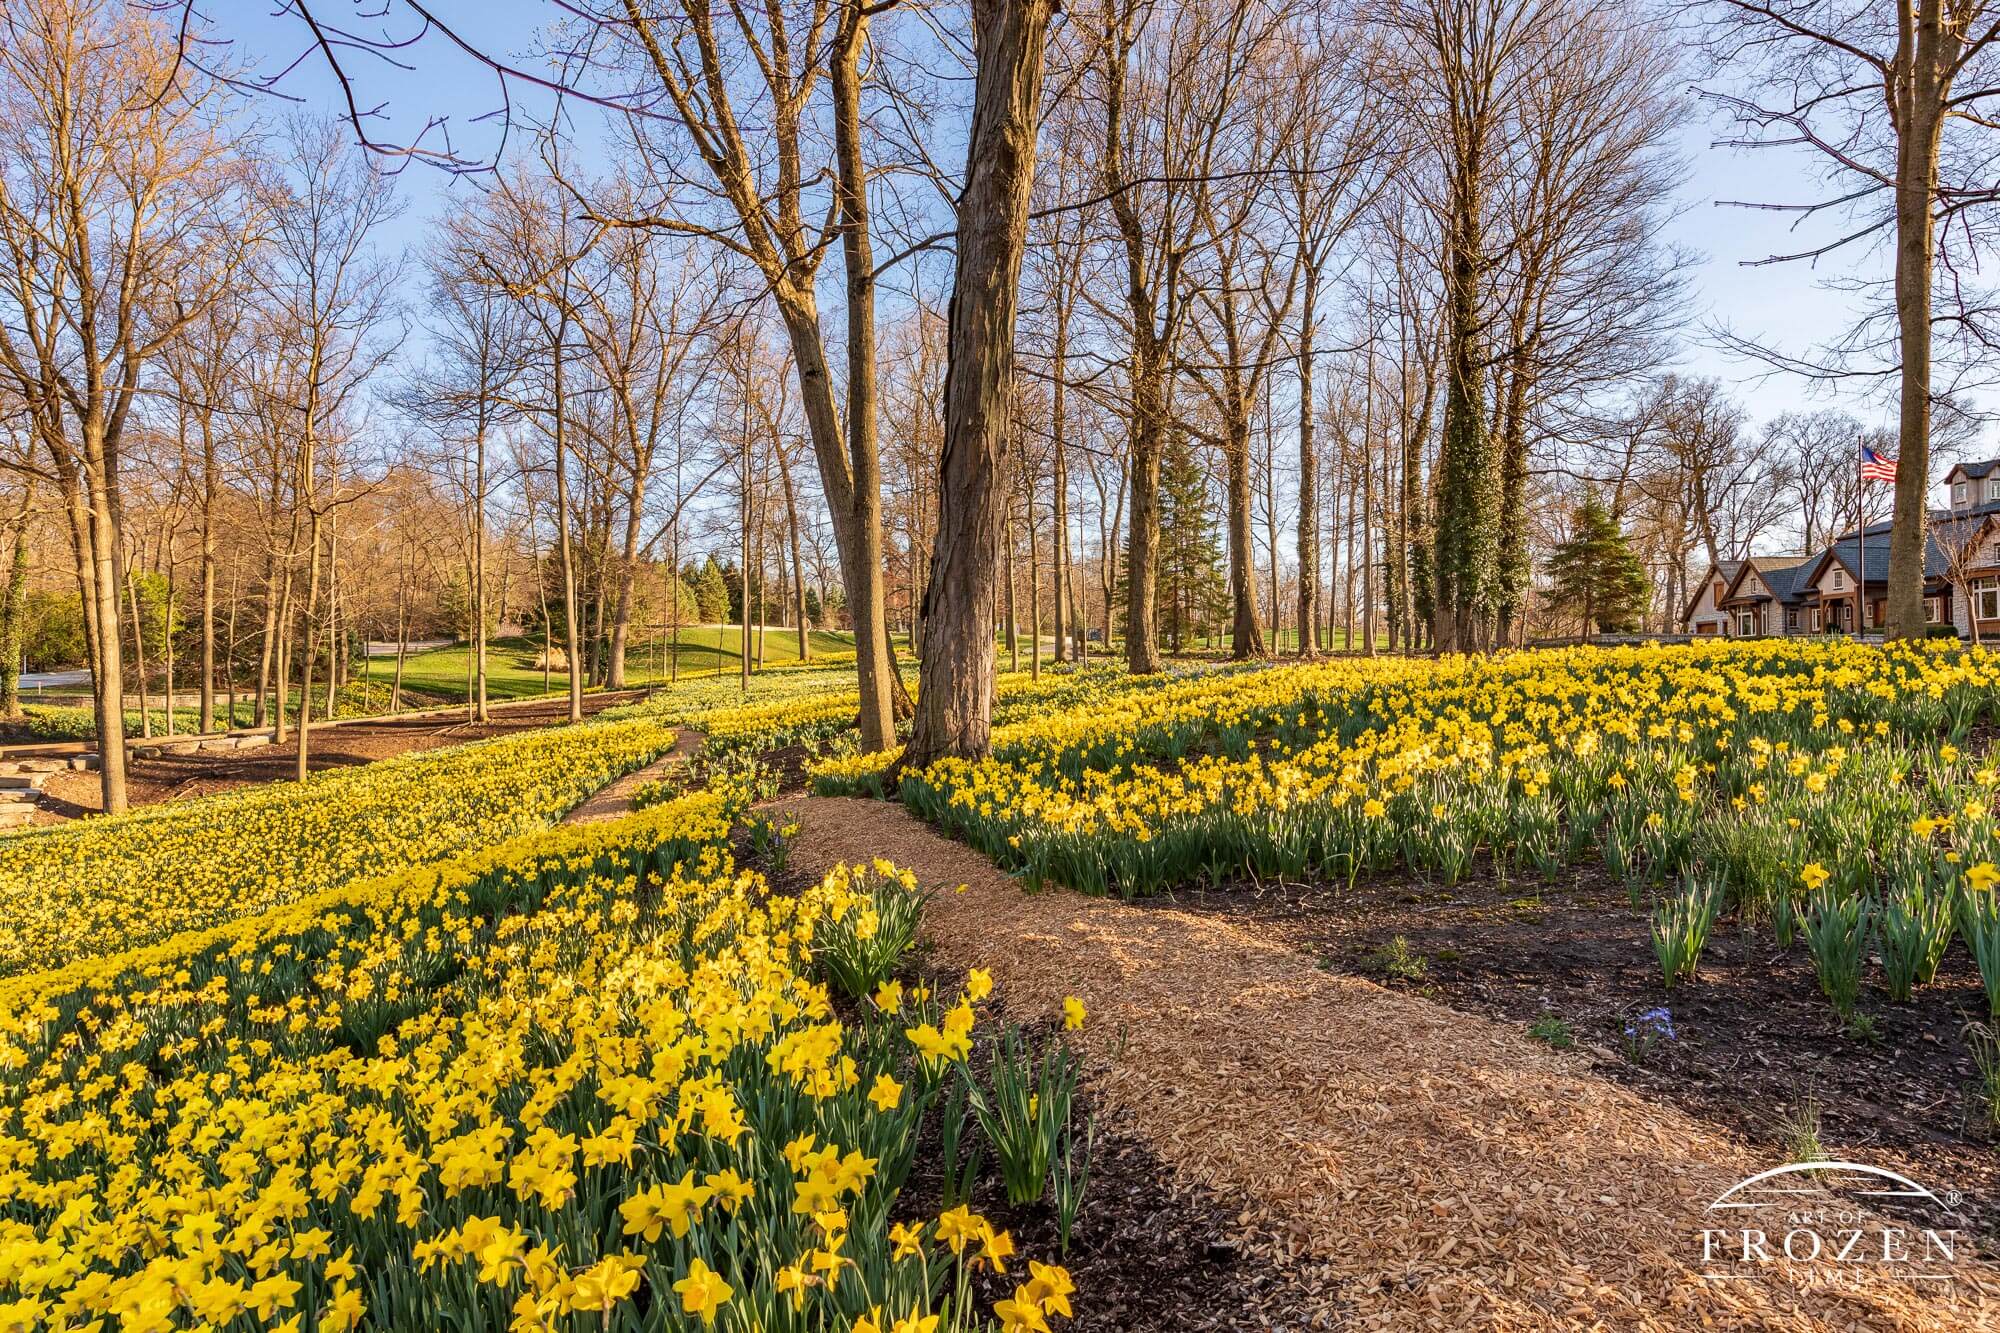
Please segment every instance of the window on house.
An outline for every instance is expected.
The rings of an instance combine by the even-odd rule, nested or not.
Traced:
[[[1987,478],[1985,492],[1987,500],[2000,500],[2000,474]]]
[[[1953,484],[1952,489],[1952,501],[1954,505],[1965,505],[1968,500],[1968,488],[1965,482],[1961,481]]]
[[[1975,612],[1980,620],[2000,620],[2000,580],[1986,578],[1975,581],[1972,586],[1972,598]]]
[[[1757,632],[1753,615],[1747,611],[1739,615],[1738,622],[1738,635],[1745,637],[1754,636]]]
[[[1833,590],[1838,591],[1845,590],[1845,579],[1844,570],[1837,568],[1832,571],[1832,579],[1831,586]]]
[[[1943,619],[1943,597],[1930,597],[1925,599],[1925,615],[1926,623],[1931,624],[1941,623]]]
[[[1786,626],[1788,630],[1795,631],[1799,628],[1799,613],[1796,608],[1786,610]]]
[[[1813,608],[1810,614],[1810,627],[1815,632],[1821,631],[1823,627],[1823,616],[1820,608]]]

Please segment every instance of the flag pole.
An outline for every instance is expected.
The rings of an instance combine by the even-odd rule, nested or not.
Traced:
[[[1866,600],[1865,595],[1866,571],[1865,521],[1864,498],[1867,479],[1864,471],[1857,471],[1857,549],[1856,630],[1857,639],[1865,637]],[[1867,448],[1864,442],[1861,448]]]

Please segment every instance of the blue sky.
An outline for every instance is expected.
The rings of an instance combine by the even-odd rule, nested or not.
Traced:
[[[1851,318],[1851,297],[1822,287],[1825,277],[1878,276],[1887,269],[1887,248],[1880,246],[1815,267],[1802,263],[1749,268],[1744,262],[1802,246],[1786,215],[1717,206],[1716,200],[1741,199],[1794,202],[1814,197],[1824,186],[1811,178],[1812,158],[1794,149],[1746,151],[1712,148],[1713,131],[1700,107],[1693,107],[1680,144],[1689,169],[1669,236],[1703,257],[1692,281],[1692,307],[1701,320],[1715,322],[1793,353],[1804,353]],[[409,55],[416,69],[406,73],[363,54],[351,59],[364,106],[380,103],[387,119],[370,122],[384,140],[405,141],[432,116],[445,117],[460,151],[473,156],[492,152],[494,129],[475,120],[499,105],[492,75],[434,37]],[[1871,423],[1891,419],[1891,405],[1811,384],[1707,344],[1700,327],[1689,328],[1680,370],[1724,379],[1757,421],[1788,409],[1840,405]],[[534,32],[555,11],[541,0],[488,0],[445,7],[470,40],[534,65]],[[410,207],[387,239],[392,245],[421,238],[431,218],[456,206],[455,196],[479,189],[477,178],[459,180],[425,166],[411,166],[401,179]],[[300,37],[291,20],[271,18],[248,6],[230,21],[243,53],[269,69],[297,53]],[[340,109],[339,91],[319,60],[309,59],[288,76],[282,88],[316,112]],[[576,122],[585,140],[603,144],[601,112],[579,105]],[[517,88],[517,96],[537,114],[547,114],[547,96]],[[270,102],[259,109],[269,115],[282,114],[282,104]]]
[[[1699,317],[1795,355],[1804,355],[1850,321],[1855,307],[1851,295],[1825,289],[1826,279],[1876,279],[1889,273],[1887,246],[1857,249],[1822,261],[1753,266],[1751,261],[1807,248],[1837,233],[1831,218],[1795,231],[1789,214],[1718,205],[1725,200],[1794,203],[1823,197],[1828,187],[1813,177],[1814,159],[1808,151],[1781,148],[1746,150],[1711,147],[1714,131],[1697,112],[1683,135],[1682,148],[1689,170],[1669,237],[1704,257],[1693,283],[1694,304]],[[1872,424],[1893,420],[1893,406],[1792,375],[1771,375],[1765,365],[1713,346],[1698,328],[1689,330],[1683,370],[1725,380],[1759,421],[1784,410],[1840,406]]]

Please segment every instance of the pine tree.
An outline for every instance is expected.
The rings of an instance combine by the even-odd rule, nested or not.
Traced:
[[[1646,604],[1649,589],[1645,572],[1621,528],[1594,492],[1586,494],[1574,513],[1570,537],[1554,549],[1546,563],[1553,602],[1581,617],[1586,638],[1598,632],[1619,633],[1636,630]]]
[[[694,592],[701,622],[710,624],[723,623],[730,614],[732,601],[728,582],[712,554],[689,580]]]
[[[1215,624],[1226,595],[1217,520],[1210,499],[1208,480],[1184,432],[1170,431],[1160,462],[1160,535],[1156,561],[1156,601],[1159,632],[1173,651],[1183,650],[1187,642]]]

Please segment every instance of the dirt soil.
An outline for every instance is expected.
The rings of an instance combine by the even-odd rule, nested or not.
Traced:
[[[802,872],[883,855],[938,887],[924,918],[935,967],[989,966],[1005,1003],[1024,1021],[1047,1021],[1074,994],[1090,1011],[1078,1040],[1092,1097],[1169,1169],[1175,1187],[1203,1190],[1236,1225],[1208,1242],[1242,1245],[1258,1233],[1279,1235],[1292,1259],[1262,1254],[1262,1265],[1311,1279],[1280,1284],[1275,1308],[1231,1310],[1235,1327],[1311,1327],[1315,1309],[1284,1305],[1303,1286],[1334,1306],[1340,1327],[1379,1329],[2000,1329],[2000,1270],[1966,1253],[1932,1284],[1903,1282],[1880,1268],[1836,1272],[1779,1257],[1730,1282],[1708,1277],[1699,1238],[1712,1200],[1779,1162],[1704,1118],[1598,1071],[1589,1055],[1554,1050],[1506,1022],[1321,966],[1248,916],[1165,905],[1140,907],[1062,892],[1028,893],[989,862],[890,803],[805,797],[774,806],[803,823],[793,860]],[[1223,1305],[1243,1294],[1225,1281],[1210,1296]]]
[[[492,707],[489,723],[473,723],[447,715],[393,718],[314,728],[308,754],[309,769],[319,771],[357,766],[398,755],[561,724],[568,717],[565,699]],[[296,739],[250,751],[131,758],[128,771],[128,801],[134,807],[207,795],[251,785],[292,778],[296,768]],[[56,823],[98,813],[102,807],[98,773],[67,771],[52,775],[35,823]],[[582,705],[586,716],[642,697],[642,691],[585,694]],[[162,736],[129,742],[133,745],[170,743]]]
[[[1873,1031],[1845,1029],[1821,992],[1802,938],[1783,950],[1768,923],[1746,929],[1732,917],[1717,923],[1694,982],[1664,989],[1645,914],[1602,867],[1587,867],[1554,883],[1498,880],[1489,872],[1447,888],[1399,874],[1345,885],[1245,885],[1153,899],[1160,908],[1218,913],[1327,966],[1523,1028],[1535,1023],[1599,1074],[1680,1108],[1770,1154],[1786,1154],[1797,1125],[1816,1123],[1825,1155],[1878,1164],[1962,1195],[1964,1212],[1988,1254],[2000,1254],[2000,1141],[1974,1093],[1977,1071],[1963,1026],[1984,1014],[1986,1002],[1975,961],[1955,942],[1934,983],[1903,1005],[1866,986],[1856,1010]],[[1673,1034],[1638,1049],[1625,1035],[1640,1014],[1667,1008]]]

